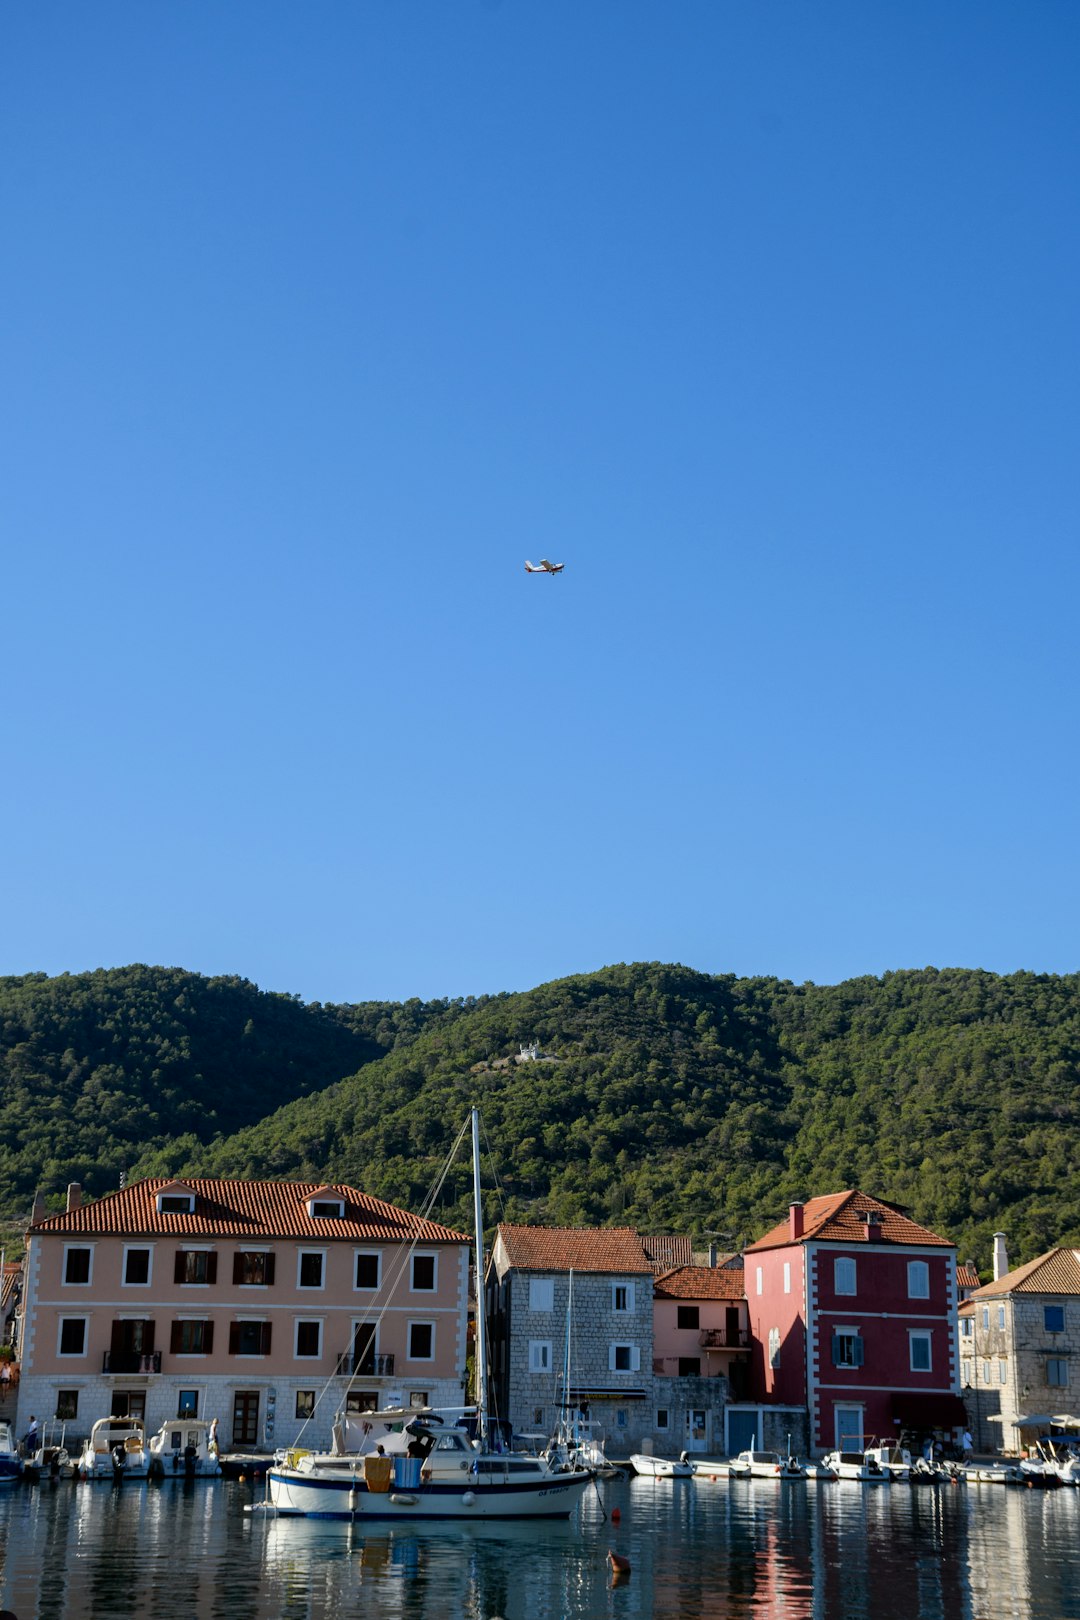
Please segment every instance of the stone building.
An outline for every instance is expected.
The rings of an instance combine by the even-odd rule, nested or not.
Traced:
[[[1051,1416],[1065,1415],[1080,1419],[1080,1250],[1058,1246],[1025,1265],[1009,1272],[1003,1234],[995,1234],[994,1280],[975,1290],[960,1309],[961,1384],[977,1449],[1016,1451],[1028,1429],[1042,1430]]]

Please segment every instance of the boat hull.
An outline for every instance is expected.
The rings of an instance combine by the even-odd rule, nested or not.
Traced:
[[[268,1497],[278,1515],[358,1520],[567,1518],[594,1476],[515,1483],[423,1483],[414,1490],[370,1491],[362,1478],[317,1476],[291,1469],[271,1468],[267,1473]]]

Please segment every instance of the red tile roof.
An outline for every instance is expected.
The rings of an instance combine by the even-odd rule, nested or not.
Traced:
[[[899,1207],[854,1190],[809,1199],[803,1207],[804,1230],[798,1242],[821,1240],[851,1243],[867,1242],[867,1224],[859,1219],[861,1212],[874,1211],[881,1216],[880,1235],[872,1241],[883,1244],[905,1244],[923,1246],[956,1247],[951,1242],[910,1219]],[[789,1234],[789,1223],[786,1219],[752,1244],[748,1245],[746,1253],[790,1245],[793,1241]]]
[[[324,1184],[296,1182],[149,1178],[65,1213],[51,1216],[32,1224],[32,1233],[244,1237],[379,1239],[393,1242],[464,1243],[471,1239],[442,1225],[420,1218],[344,1184],[332,1188],[345,1202],[345,1218],[310,1218],[305,1204],[314,1194],[328,1191]],[[156,1193],[175,1186],[195,1192],[194,1213],[157,1213]]]
[[[509,1267],[525,1270],[546,1271],[574,1271],[625,1274],[652,1274],[652,1267],[645,1255],[640,1237],[635,1228],[552,1228],[514,1225],[501,1223],[498,1230]]]
[[[979,1285],[979,1278],[978,1271],[975,1266],[962,1264],[957,1266],[957,1284],[959,1289],[976,1289]]]
[[[654,1297],[683,1300],[738,1300],[744,1297],[744,1270],[693,1266],[680,1266],[658,1276],[654,1284]]]
[[[663,1236],[641,1235],[642,1247],[655,1272],[665,1271],[677,1266],[693,1264],[693,1250],[692,1239],[688,1236]]]
[[[1080,1294],[1080,1252],[1071,1248],[1055,1247],[1036,1259],[977,1289],[971,1297],[976,1300],[1019,1292],[1023,1293]]]

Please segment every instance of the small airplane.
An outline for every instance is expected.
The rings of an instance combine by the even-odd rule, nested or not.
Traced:
[[[529,573],[544,573],[555,575],[561,572],[565,565],[561,563],[552,563],[546,559],[542,559],[538,565],[534,565],[526,559],[525,570]]]

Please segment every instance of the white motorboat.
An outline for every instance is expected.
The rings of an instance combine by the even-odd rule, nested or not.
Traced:
[[[907,1481],[910,1477],[912,1465],[910,1451],[897,1445],[877,1444],[867,1448],[864,1454],[865,1458],[873,1461],[890,1474],[893,1480]]]
[[[657,1479],[693,1478],[697,1470],[697,1465],[691,1462],[685,1450],[677,1460],[642,1454],[632,1454],[629,1460],[636,1474],[642,1477]]]
[[[803,1477],[808,1480],[823,1482],[835,1481],[838,1477],[835,1471],[823,1461],[809,1461],[802,1464]]]
[[[771,1451],[747,1450],[737,1455],[729,1466],[729,1477],[737,1478],[800,1479],[804,1477],[802,1468],[796,1458]]]
[[[331,1453],[302,1455],[293,1450],[285,1466],[272,1466],[267,1472],[268,1509],[278,1515],[401,1520],[425,1519],[456,1520],[567,1517],[595,1477],[594,1471],[549,1456],[531,1456],[499,1449],[498,1427],[489,1425],[487,1410],[488,1367],[486,1327],[482,1289],[476,1324],[476,1380],[475,1439],[460,1425],[446,1425],[439,1412],[364,1413],[369,1430],[363,1450],[353,1444],[363,1427],[338,1414]],[[476,1275],[484,1277],[480,1176],[479,1113],[471,1109]],[[382,1417],[385,1432],[376,1436],[376,1423]]]
[[[876,1462],[870,1459],[861,1451],[850,1451],[834,1450],[823,1458],[825,1466],[832,1470],[838,1479],[878,1484],[890,1482],[892,1476]]]
[[[968,1482],[992,1484],[1024,1484],[1023,1476],[1018,1465],[1002,1463],[971,1465],[966,1467],[965,1472]]]
[[[99,1420],[93,1425],[90,1436],[77,1462],[77,1471],[87,1480],[146,1479],[150,1463],[142,1420],[126,1416],[111,1416]]]
[[[210,1441],[210,1424],[192,1419],[173,1419],[166,1421],[149,1442],[149,1470],[152,1477],[184,1479],[220,1477],[222,1471],[215,1444]]]
[[[0,1486],[18,1483],[23,1471],[23,1461],[19,1454],[10,1423],[0,1420]]]

